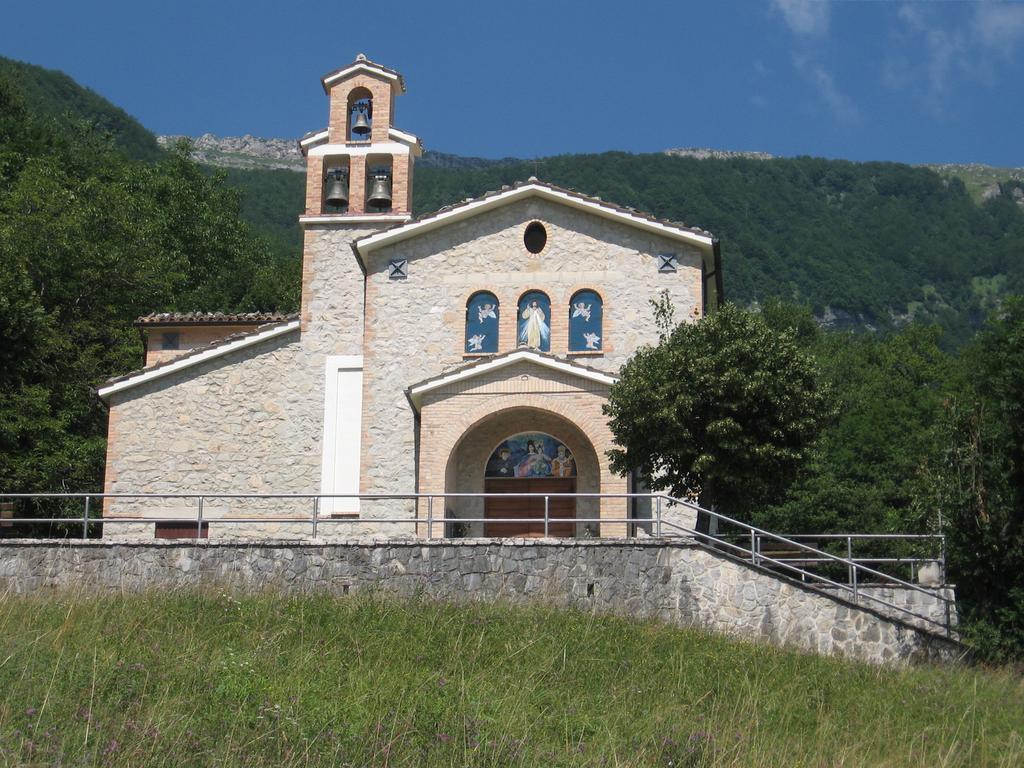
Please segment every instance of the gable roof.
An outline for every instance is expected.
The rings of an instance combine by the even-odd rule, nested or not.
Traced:
[[[423,396],[428,393],[451,384],[467,380],[522,362],[529,362],[544,368],[573,375],[591,381],[610,386],[618,381],[618,377],[576,362],[530,349],[519,349],[470,362],[444,374],[427,379],[408,388],[406,392],[416,409],[420,408]]]
[[[585,195],[575,191],[539,181],[535,176],[524,182],[520,182],[440,210],[357,240],[354,247],[364,256],[377,249],[511,203],[528,197],[537,197],[566,205],[679,241],[706,250],[711,249],[717,240],[710,232],[678,223],[662,220],[631,208],[610,204],[598,198]]]
[[[261,326],[251,331],[233,334],[174,358],[109,380],[97,390],[97,394],[105,403],[112,395],[191,367],[299,329],[301,321],[297,318],[284,322]]]
[[[352,63],[324,75],[321,80],[325,92],[329,92],[331,85],[349,75],[359,71],[365,71],[392,81],[398,85],[399,93],[404,93],[406,89],[404,79],[400,73],[395,70],[371,61],[361,52]]]

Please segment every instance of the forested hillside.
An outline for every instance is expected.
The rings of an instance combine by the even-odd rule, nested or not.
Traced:
[[[14,83],[29,108],[38,116],[53,118],[52,126],[58,130],[72,130],[83,121],[103,132],[109,132],[115,144],[123,149],[128,156],[134,159],[155,160],[161,155],[155,136],[133,117],[95,92],[81,85],[64,73],[0,56],[0,77]]]
[[[14,83],[0,76],[0,490],[94,491],[101,483],[107,416],[93,389],[106,379],[142,365],[142,345],[132,323],[140,315],[155,310],[262,310],[294,307],[298,302],[297,260],[278,261],[264,240],[254,235],[240,216],[239,193],[195,164],[184,150],[171,152],[155,163],[133,160],[96,123],[64,115],[58,119],[30,108]]]
[[[1006,197],[977,206],[957,180],[947,181],[929,170],[891,163],[855,163],[808,158],[764,160],[702,160],[654,155],[609,154],[548,158],[539,171],[546,180],[706,229],[722,239],[726,296],[743,304],[761,302],[773,296],[810,304],[818,317],[835,317],[839,324],[885,326],[911,319],[938,322],[962,340],[998,291],[1018,292],[1024,284],[1024,212]],[[417,206],[429,209],[529,175],[532,163],[472,171],[419,173],[416,184]]]

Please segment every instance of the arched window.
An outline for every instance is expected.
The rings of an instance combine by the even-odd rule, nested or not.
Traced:
[[[517,341],[518,346],[531,348],[546,352],[550,351],[550,330],[551,314],[550,301],[547,295],[539,291],[529,291],[520,298],[518,306]]]
[[[494,353],[498,352],[499,312],[499,304],[497,299],[491,292],[477,292],[471,296],[467,304],[466,317],[465,352],[481,354]]]
[[[348,109],[349,113],[346,134],[346,141],[368,141],[372,130],[373,110],[372,96],[370,91],[362,86],[352,90],[348,97]]]
[[[603,317],[602,300],[599,294],[592,290],[582,290],[575,293],[570,301],[569,312],[569,351],[593,352],[602,351],[602,338],[603,334],[602,323]]]

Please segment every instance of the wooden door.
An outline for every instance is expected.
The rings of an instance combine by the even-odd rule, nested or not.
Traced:
[[[489,496],[485,501],[485,518],[524,520],[524,522],[485,522],[484,535],[490,537],[542,537],[544,533],[544,498],[519,498],[511,496],[507,498]],[[576,493],[576,478],[530,478],[526,479],[489,479],[485,481],[486,493],[540,493]],[[550,497],[548,508],[549,518],[576,518],[575,497]],[[571,522],[550,523],[548,531],[550,536],[561,537],[575,537],[575,524]]]

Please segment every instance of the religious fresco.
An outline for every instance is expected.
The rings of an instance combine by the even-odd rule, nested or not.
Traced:
[[[498,320],[499,306],[497,298],[490,292],[480,292],[473,295],[468,302],[467,307],[465,341],[465,352],[481,354],[494,353],[498,352]]]
[[[569,313],[569,351],[601,351],[602,347],[601,343],[603,311],[601,298],[595,291],[586,290],[575,293],[570,302]]]
[[[486,465],[485,478],[501,478],[576,477],[576,463],[574,457],[566,446],[555,438],[544,433],[534,432],[522,432],[507,438],[493,451]]]
[[[518,346],[527,347],[546,352],[550,351],[550,322],[551,314],[550,301],[547,295],[539,291],[530,291],[520,298],[518,308]]]

